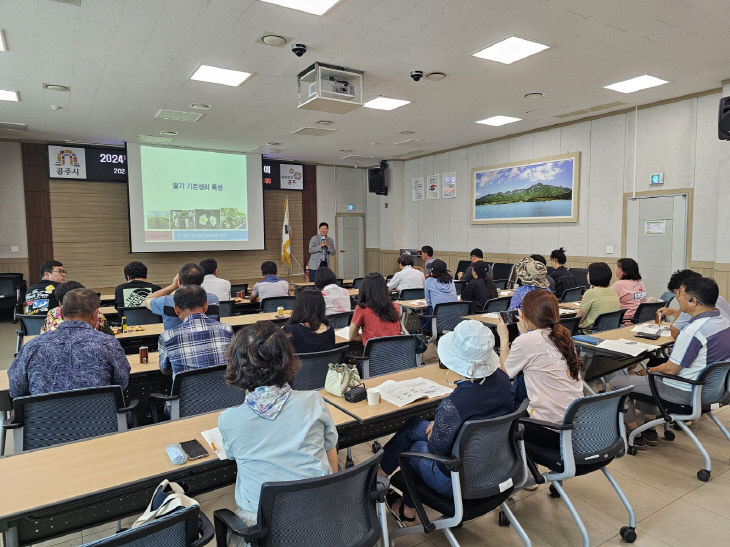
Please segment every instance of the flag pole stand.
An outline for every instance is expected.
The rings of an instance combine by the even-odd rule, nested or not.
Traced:
[[[295,273],[294,275],[302,275],[306,277],[306,274],[300,263],[293,252],[292,248],[290,243],[290,256],[299,269],[299,273]],[[293,241],[293,233],[290,225],[287,225],[288,232],[290,237],[290,241]],[[292,267],[289,267],[289,275],[291,276]]]

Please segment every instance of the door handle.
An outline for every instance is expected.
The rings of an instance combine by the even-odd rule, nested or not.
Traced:
[[[340,253],[344,253],[346,251],[344,250],[340,250]]]

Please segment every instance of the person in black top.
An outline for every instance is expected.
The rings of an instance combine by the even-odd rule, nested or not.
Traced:
[[[334,330],[329,324],[326,318],[326,306],[324,298],[320,290],[315,288],[306,288],[298,293],[290,321],[282,328],[289,338],[295,353],[305,353],[325,351],[335,348],[335,337]]]
[[[550,257],[551,264],[554,269],[549,275],[555,281],[555,294],[559,301],[562,296],[564,291],[568,289],[577,287],[577,283],[571,272],[564,266],[567,260],[565,253],[565,251],[562,247],[552,251]]]
[[[489,264],[484,261],[478,261],[472,265],[475,278],[462,289],[461,297],[463,301],[471,301],[470,308],[470,313],[474,314],[482,312],[485,304],[488,300],[498,297],[498,292],[494,282],[489,272]]]
[[[458,274],[457,279],[463,282],[465,285],[471,282],[475,278],[473,272],[474,265],[479,261],[483,261],[483,252],[480,248],[475,248],[470,252],[470,256],[469,260],[471,264],[467,267],[465,271]]]
[[[138,261],[132,261],[124,269],[124,276],[127,282],[117,286],[115,290],[115,306],[117,309],[126,308],[143,307],[146,297],[153,292],[160,290],[161,286],[146,281],[147,275],[147,267],[142,263]]]
[[[66,273],[61,262],[54,260],[49,260],[41,264],[40,268],[41,280],[27,288],[25,299],[25,313],[30,315],[41,314],[47,314],[48,311],[59,306],[57,299],[54,293],[56,286],[65,282]]]

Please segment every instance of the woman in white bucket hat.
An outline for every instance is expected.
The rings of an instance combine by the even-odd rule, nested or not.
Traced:
[[[512,391],[508,377],[500,368],[499,359],[493,349],[495,341],[491,330],[477,320],[462,321],[453,331],[439,339],[438,350],[439,359],[448,369],[465,378],[457,382],[454,391],[439,404],[433,423],[418,417],[411,418],[404,426],[384,447],[384,454],[381,464],[381,473],[389,477],[399,466],[398,456],[402,452],[409,451],[426,452],[443,455],[449,455],[462,423],[470,419],[498,417],[512,412],[514,408]],[[444,496],[452,496],[450,473],[446,468],[434,462],[414,457],[410,463],[424,482],[435,491]],[[388,496],[389,508],[401,525],[415,524],[415,508],[407,493],[403,499],[392,490]]]

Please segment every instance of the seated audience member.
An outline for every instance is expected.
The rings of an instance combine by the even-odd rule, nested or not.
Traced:
[[[64,295],[72,290],[85,287],[81,283],[74,281],[69,281],[57,285],[54,294],[59,305],[48,312],[45,323],[41,326],[41,334],[55,330],[64,320],[61,309]],[[113,334],[108,322],[103,314],[99,311],[96,329],[106,334]]]
[[[53,331],[36,337],[24,344],[8,370],[10,397],[17,397],[97,386],[118,385],[126,389],[129,379],[130,365],[118,340],[95,329],[98,324],[99,296],[91,290],[79,288],[70,291],[63,296],[62,314],[65,320]]]
[[[161,287],[147,281],[148,269],[142,262],[134,261],[124,267],[124,275],[126,282],[117,286],[115,290],[115,305],[116,309],[127,308],[143,307],[146,299],[152,292],[159,291]]]
[[[478,261],[473,264],[474,279],[467,285],[463,287],[461,295],[463,301],[471,301],[470,308],[470,314],[481,313],[486,302],[491,299],[498,297],[498,292],[489,272],[489,264],[484,261]]]
[[[526,396],[529,400],[528,412],[531,418],[561,424],[565,411],[572,402],[583,395],[583,386],[580,374],[583,365],[578,356],[569,330],[559,323],[559,305],[556,297],[547,291],[532,291],[524,296],[517,324],[519,334],[510,347],[508,329],[500,315],[497,328],[500,339],[500,363],[503,369],[515,382],[515,405],[519,405]],[[558,432],[540,433],[541,428],[527,427],[525,436],[531,442],[554,447],[560,446]],[[540,442],[543,436],[548,437],[548,442]],[[532,435],[527,435],[528,429]]]
[[[170,285],[152,293],[145,300],[145,306],[156,314],[162,316],[165,330],[179,326],[182,322],[175,310],[174,298],[171,294],[181,287],[192,286],[201,286],[203,279],[203,269],[196,263],[187,263],[182,266]],[[208,308],[206,314],[209,319],[219,320],[219,300],[217,296],[206,293]]]
[[[478,248],[474,248],[470,253],[470,259],[469,257],[470,264],[464,272],[460,272],[457,276],[457,279],[462,281],[467,284],[474,278],[473,271],[473,265],[479,261],[483,261],[483,254],[482,250]]]
[[[529,257],[538,262],[539,262],[546,266],[548,274],[546,277],[549,283],[549,289],[554,295],[556,291],[555,288],[555,283],[554,279],[550,276],[551,268],[547,268],[547,262],[544,256],[539,254],[533,254]]]
[[[389,290],[401,291],[405,289],[424,289],[425,279],[423,272],[415,268],[413,257],[408,254],[401,254],[398,259],[398,265],[400,270],[394,274],[392,278],[386,283]]]
[[[639,305],[647,301],[647,293],[639,272],[639,268],[637,262],[630,258],[622,258],[617,261],[615,274],[618,280],[611,287],[618,295],[621,307],[627,310],[624,316],[624,323],[630,323]]]
[[[423,263],[423,267],[417,266],[413,267],[418,270],[423,272],[425,277],[429,277],[431,269],[431,264],[434,260],[433,256],[434,252],[431,246],[426,245],[421,248],[420,255],[422,259]]]
[[[58,306],[57,298],[54,295],[54,291],[57,285],[65,281],[66,272],[63,268],[63,264],[55,260],[50,260],[41,264],[40,268],[41,280],[29,286],[26,292],[25,299],[25,313],[30,315],[41,314],[46,314],[49,310]]]
[[[577,317],[581,318],[580,326],[585,329],[591,329],[598,315],[619,310],[621,306],[618,296],[614,290],[609,287],[612,274],[609,265],[601,261],[589,264],[587,277],[590,287],[584,294],[580,303],[580,309],[577,313]]]
[[[285,280],[281,279],[277,277],[277,266],[275,262],[271,261],[266,261],[261,264],[261,269],[263,280],[256,283],[253,288],[250,298],[250,302],[254,303],[267,298],[281,296],[289,296],[289,283]]]
[[[335,346],[335,337],[334,330],[327,321],[325,312],[326,308],[324,298],[319,289],[310,287],[304,289],[298,293],[290,321],[282,330],[287,334],[296,353],[306,353],[332,350]],[[319,275],[319,268],[316,274]]]
[[[326,315],[347,312],[351,310],[351,302],[348,290],[337,285],[337,280],[335,274],[329,267],[321,267],[316,270],[315,277],[314,286],[321,291],[326,307]]]
[[[425,298],[427,306],[427,315],[432,315],[437,304],[458,301],[458,297],[452,277],[448,272],[446,263],[439,259],[434,259],[431,264],[431,275],[426,281],[424,287]],[[422,330],[426,335],[431,335],[431,319],[424,317],[421,322]]]
[[[577,287],[577,283],[571,272],[564,266],[567,261],[564,248],[560,248],[552,251],[550,257],[550,261],[553,269],[548,275],[554,280],[555,286],[554,292],[559,300],[562,296],[563,292],[568,289]]]
[[[231,301],[231,283],[227,280],[219,277],[218,263],[214,258],[209,258],[201,261],[200,265],[204,274],[204,279],[201,286],[207,293],[216,295],[220,301]]]
[[[410,419],[385,445],[380,471],[381,475],[389,476],[399,468],[399,454],[406,451],[423,452],[446,456],[450,455],[454,443],[463,423],[470,419],[491,418],[505,415],[513,411],[513,395],[508,377],[499,367],[499,359],[494,351],[494,337],[490,329],[478,321],[468,320],[458,324],[453,331],[446,334],[439,340],[438,355],[441,362],[446,368],[466,378],[456,382],[456,387],[450,395],[441,401],[432,422],[416,417]],[[453,494],[450,473],[446,467],[433,461],[415,458],[410,461],[415,471],[428,486],[439,494],[450,498]],[[406,492],[403,499],[392,490],[388,496],[389,509],[403,525],[415,524],[416,512],[412,500]]]
[[[368,273],[364,279],[359,291],[359,300],[354,312],[350,327],[350,341],[356,341],[360,340],[364,347],[370,338],[397,335],[401,334],[400,315],[400,307],[392,302],[383,276],[379,272]]]
[[[634,393],[652,394],[646,372],[653,372],[677,376],[695,381],[704,368],[711,364],[730,360],[730,321],[715,308],[719,292],[716,282],[708,278],[688,278],[680,288],[677,299],[681,311],[690,315],[689,323],[680,330],[668,360],[658,366],[642,369],[638,375],[623,375],[612,377],[611,382],[616,389],[634,384]],[[662,399],[681,404],[690,404],[691,385],[667,378],[660,378],[656,383],[659,395]],[[624,419],[629,432],[639,425],[634,405],[629,398]],[[635,445],[642,448],[645,444],[658,445],[658,435],[655,429],[642,432]],[[656,407],[642,405],[642,409],[650,420],[657,411]]]
[[[160,370],[165,374],[175,374],[189,370],[226,364],[226,351],[233,335],[232,326],[209,318],[205,313],[208,308],[207,295],[205,290],[195,284],[178,288],[173,297],[175,311],[181,322],[179,326],[165,330],[159,337],[158,345]]]
[[[264,482],[290,481],[327,475],[337,471],[337,431],[324,399],[315,391],[294,391],[289,383],[300,367],[285,333],[270,322],[261,322],[242,329],[235,335],[229,347],[226,380],[231,385],[247,391],[243,405],[224,410],[219,417],[218,424],[223,440],[223,447],[228,458],[236,461],[238,471],[235,489],[236,513],[248,526],[256,523],[261,487]],[[230,534],[229,545],[244,544],[243,540]]]
[[[515,268],[516,276],[521,285],[514,290],[510,303],[509,310],[520,309],[522,300],[527,293],[537,289],[548,289],[549,283],[547,280],[547,268],[541,263],[529,257],[523,257],[517,264]]]

